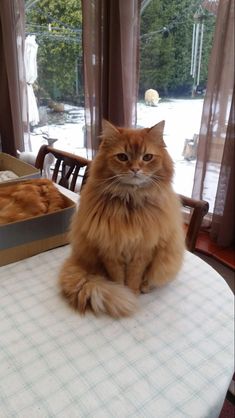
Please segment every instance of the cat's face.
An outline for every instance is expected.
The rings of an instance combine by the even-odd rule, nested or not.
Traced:
[[[172,162],[165,148],[163,137],[164,121],[151,128],[139,129],[134,129],[116,128],[108,122],[104,121],[103,128],[102,143],[100,149],[101,158],[105,161],[105,170],[111,179],[112,175],[114,182],[129,185],[136,185],[142,187],[148,184],[164,179],[171,179],[173,172]]]

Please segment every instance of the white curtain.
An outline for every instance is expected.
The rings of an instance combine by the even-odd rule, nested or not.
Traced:
[[[25,55],[24,53],[25,70],[27,86],[28,104],[28,117],[29,123],[33,126],[38,124],[39,120],[39,115],[38,108],[33,88],[33,84],[37,78],[37,57],[38,45],[36,41],[35,35],[28,35],[25,41]]]

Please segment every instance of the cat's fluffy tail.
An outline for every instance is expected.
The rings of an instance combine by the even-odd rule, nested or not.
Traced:
[[[85,313],[85,311],[91,309],[95,314],[106,313],[116,318],[124,317],[132,315],[137,310],[137,298],[131,290],[126,286],[109,281],[101,276],[86,273],[78,265],[72,264],[70,258],[64,265],[61,271],[59,280],[63,295],[65,296],[69,303],[71,305],[81,313]]]

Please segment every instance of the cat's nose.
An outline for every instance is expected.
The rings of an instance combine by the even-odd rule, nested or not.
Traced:
[[[132,167],[131,170],[134,174],[137,174],[140,170],[140,168],[136,167]]]

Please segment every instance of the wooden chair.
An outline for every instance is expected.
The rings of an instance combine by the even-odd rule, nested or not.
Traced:
[[[186,243],[186,246],[189,251],[194,252],[195,250],[196,243],[199,232],[204,216],[208,213],[209,205],[207,201],[194,199],[181,195],[179,195],[181,202],[183,207],[190,209],[191,215],[188,222],[186,235],[185,239]]]
[[[85,172],[82,178],[81,189],[87,180],[88,172],[91,161],[79,156],[60,150],[59,150],[47,145],[43,145],[40,149],[35,164],[36,168],[43,170],[44,160],[47,154],[50,153],[55,157],[55,167],[52,175],[52,179],[54,182],[58,181],[60,185],[73,191],[75,190],[76,181],[81,169],[85,167]],[[208,201],[194,199],[181,195],[179,195],[183,207],[190,209],[190,216],[186,234],[186,246],[189,251],[194,252],[195,250],[196,242],[203,218],[207,213],[209,209]]]
[[[35,163],[35,167],[43,171],[45,157],[49,154],[53,155],[55,160],[55,164],[52,175],[52,181],[53,181],[70,190],[74,192],[77,180],[79,175],[82,177],[81,188],[85,183],[87,177],[88,171],[91,161],[75,154],[69,153],[65,151],[56,149],[56,148],[46,145],[42,145],[39,150]],[[84,174],[81,174],[82,168],[86,168]]]

